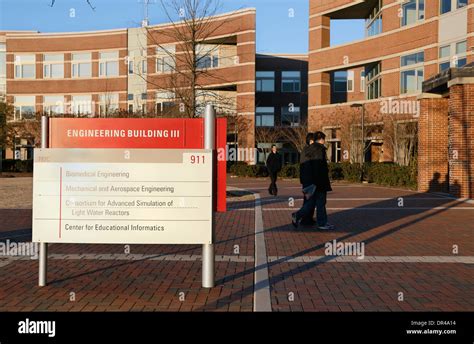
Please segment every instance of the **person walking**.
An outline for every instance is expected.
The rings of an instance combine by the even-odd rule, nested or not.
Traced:
[[[277,176],[280,171],[282,167],[282,162],[281,155],[277,151],[276,145],[272,145],[271,152],[267,159],[266,164],[269,174],[271,181],[270,185],[268,189],[269,193],[274,196],[277,196],[278,192],[278,189],[276,184],[277,180]]]
[[[296,229],[302,221],[312,215],[315,207],[316,209],[316,216],[317,228],[323,230],[331,230],[335,227],[328,223],[327,210],[326,212],[327,192],[332,191],[329,176],[329,170],[327,162],[327,157],[325,145],[325,134],[321,132],[316,132],[313,137],[314,143],[310,144],[300,162],[300,180],[302,184],[304,196],[306,200],[300,210],[292,214],[292,224]],[[310,140],[312,138],[308,135]]]

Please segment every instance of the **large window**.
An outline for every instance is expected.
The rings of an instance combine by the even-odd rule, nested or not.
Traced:
[[[410,0],[402,3],[402,26],[409,25],[415,23],[419,20],[423,20],[425,17],[425,0]]]
[[[367,99],[376,99],[381,97],[381,90],[382,86],[381,85],[382,81],[381,76],[381,64],[377,62],[377,64],[367,67],[365,72],[366,78],[367,89],[366,96]]]
[[[301,73],[298,71],[283,71],[282,74],[282,92],[300,92],[301,88]]]
[[[43,78],[64,78],[64,54],[44,54],[43,61]]]
[[[219,54],[218,47],[214,45],[206,45],[197,45],[196,50],[197,55],[196,58],[196,65],[198,69],[204,69],[215,68],[219,67]]]
[[[71,109],[73,114],[92,114],[92,99],[91,95],[78,95],[76,96],[72,96]]]
[[[35,61],[36,61],[35,56],[34,54],[30,54],[26,55],[15,55],[15,78],[21,79],[24,78],[35,78],[35,70],[36,66]]]
[[[382,0],[378,0],[376,5],[373,9],[369,16],[366,20],[366,35],[370,37],[381,33],[383,28],[382,27],[382,10],[381,12],[382,4]]]
[[[274,125],[274,107],[257,107],[256,110],[256,126],[261,127],[273,127]]]
[[[439,52],[439,71],[441,72],[450,68],[459,68],[463,66],[467,63],[467,42],[465,39],[464,41],[448,44],[440,47]]]
[[[440,14],[448,13],[454,9],[459,9],[467,6],[468,4],[468,0],[440,0]]]
[[[271,71],[257,71],[256,74],[256,92],[274,92],[275,90],[275,72]]]
[[[99,55],[99,77],[111,77],[119,75],[119,61],[118,63],[119,54],[116,50],[111,52],[101,52]]]
[[[423,65],[424,59],[424,52],[419,52],[414,54],[406,55],[401,57],[401,70],[400,74],[401,76],[400,87],[401,85],[400,91],[402,94],[406,93],[410,93],[414,92],[421,91],[422,87],[422,83],[424,79],[424,69]]]
[[[72,70],[71,74],[73,78],[84,78],[91,77],[92,75],[91,53],[73,53],[72,56],[72,64],[71,66]]]
[[[15,96],[14,99],[14,104],[15,112],[14,119],[17,120],[30,119],[34,119],[35,115],[35,96]]]
[[[300,107],[296,107],[292,105],[290,106],[286,106],[282,107],[281,112],[281,125],[284,126],[288,126],[295,127],[300,125]]]
[[[49,96],[44,96],[43,101],[43,111],[49,115],[62,114],[64,113],[64,96],[60,95],[47,95]]]
[[[354,90],[355,74],[353,70],[349,70],[351,71],[338,71],[334,72],[333,76],[334,92],[343,93],[349,92],[353,92]]]
[[[175,59],[175,45],[170,45],[168,46],[158,47],[156,50],[156,73],[165,73],[174,71],[176,66]]]

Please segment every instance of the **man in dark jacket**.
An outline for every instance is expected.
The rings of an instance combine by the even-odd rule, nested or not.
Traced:
[[[328,166],[327,161],[326,149],[324,145],[325,141],[325,134],[321,132],[316,132],[313,137],[315,142],[309,145],[302,153],[300,164],[300,181],[302,185],[306,201],[303,206],[299,211],[292,214],[292,223],[296,228],[303,219],[308,220],[308,217],[312,216],[315,206],[317,211],[317,221],[318,229],[334,229],[334,227],[327,222],[326,202],[327,196],[327,192],[332,190],[330,183]]]
[[[272,145],[272,150],[267,159],[266,164],[270,176],[271,182],[271,183],[268,190],[271,195],[276,196],[277,196],[278,191],[276,183],[277,179],[277,176],[280,171],[282,167],[281,156],[277,151],[277,149],[276,145]]]

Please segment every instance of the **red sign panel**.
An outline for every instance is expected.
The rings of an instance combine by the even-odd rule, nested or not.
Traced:
[[[204,149],[204,122],[203,118],[191,119],[148,119],[110,118],[106,119],[90,118],[49,118],[49,148],[137,148]],[[216,210],[220,212],[226,212],[226,160],[217,161],[216,180]],[[227,123],[226,118],[219,118],[216,122],[216,148],[225,152],[227,139],[226,135]]]

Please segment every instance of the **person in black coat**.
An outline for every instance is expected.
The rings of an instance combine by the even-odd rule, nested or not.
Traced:
[[[281,156],[277,151],[277,149],[276,145],[272,145],[272,150],[267,159],[266,164],[269,174],[271,181],[271,183],[268,190],[271,195],[276,196],[277,196],[278,191],[276,183],[277,180],[277,176],[280,171],[282,167],[282,161]]]
[[[300,181],[302,185],[305,199],[303,206],[299,211],[292,214],[292,224],[296,227],[304,220],[305,222],[312,221],[312,217],[315,207],[317,210],[317,224],[319,229],[334,229],[334,226],[328,224],[326,208],[327,192],[332,191],[329,175],[329,170],[327,162],[327,158],[326,149],[324,145],[325,141],[325,134],[321,132],[313,134],[308,134],[307,140],[308,146],[302,151],[300,162]]]

